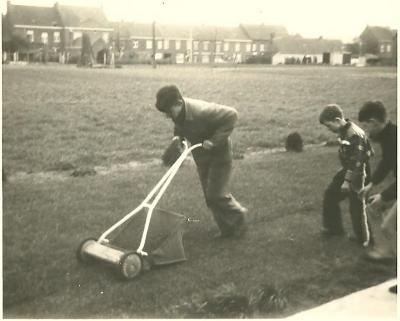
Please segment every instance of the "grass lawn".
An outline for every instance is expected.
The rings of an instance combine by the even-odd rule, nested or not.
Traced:
[[[156,269],[129,283],[120,282],[112,270],[99,266],[83,266],[76,263],[74,250],[85,237],[98,235],[120,217],[134,208],[165,170],[155,164],[144,171],[126,171],[110,176],[99,176],[88,178],[70,178],[64,181],[50,181],[43,183],[28,180],[6,184],[4,191],[3,245],[4,253],[4,317],[33,317],[37,318],[60,317],[167,317],[170,307],[191,299],[194,294],[202,295],[223,285],[234,284],[238,292],[247,294],[252,288],[262,285],[272,285],[285,290],[288,306],[279,316],[302,310],[379,282],[395,275],[395,267],[386,267],[368,263],[361,259],[362,250],[345,238],[324,241],[319,236],[322,188],[336,168],[331,159],[336,156],[336,148],[319,148],[303,154],[290,154],[284,153],[255,157],[236,162],[232,191],[242,203],[249,207],[249,235],[240,241],[216,241],[211,238],[216,228],[204,204],[194,166],[190,164],[185,165],[161,202],[160,206],[201,220],[187,226],[184,241],[188,261],[182,264]],[[345,210],[345,223],[350,232],[348,214]]]
[[[370,99],[382,99],[393,119],[396,114],[396,68],[303,67],[181,68],[174,66],[161,66],[155,70],[150,67],[138,67],[118,69],[85,69],[73,67],[26,67],[4,66],[3,71],[3,162],[6,173],[12,174],[19,171],[32,172],[86,167],[157,158],[172,134],[171,123],[154,108],[156,91],[164,84],[175,83],[180,87],[184,95],[225,104],[238,108],[240,120],[233,136],[238,153],[250,148],[282,146],[287,135],[293,131],[298,131],[307,143],[317,143],[327,140],[331,135],[318,124],[319,112],[324,105],[334,102],[342,105],[348,117],[356,119],[361,104]]]
[[[286,306],[278,311],[241,311],[230,316],[267,317],[284,317],[396,276],[396,267],[368,263],[361,258],[362,249],[345,238],[324,240],[319,236],[322,193],[338,166],[336,148],[319,147],[307,149],[302,153],[260,153],[235,162],[232,191],[236,198],[249,208],[248,223],[250,232],[241,240],[216,241],[211,237],[216,231],[216,226],[204,203],[194,164],[186,162],[159,206],[201,220],[185,226],[184,244],[188,261],[146,272],[132,282],[121,282],[112,270],[100,265],[82,266],[75,260],[75,249],[83,238],[100,235],[105,229],[137,205],[163,174],[166,169],[155,163],[114,172],[110,174],[56,179],[28,175],[21,179],[10,179],[3,187],[3,312],[5,318],[77,318],[200,317],[194,309],[180,310],[226,288],[247,299],[256,291],[272,285],[281,291]],[[144,67],[115,70],[94,70],[47,67],[7,67],[3,68],[3,165],[11,177],[18,172],[40,172],[123,163],[159,158],[162,150],[171,135],[171,124],[154,110],[153,104],[155,91],[166,82],[178,83],[186,95],[217,101],[238,107],[241,117],[234,138],[239,150],[283,145],[285,134],[297,129],[308,143],[319,142],[331,137],[317,122],[319,109],[326,103],[334,101],[344,106],[353,119],[362,101],[381,98],[387,106],[393,119],[396,114],[396,74],[394,69],[316,68],[253,68],[221,69],[162,67],[154,71]],[[348,212],[344,205],[344,219],[347,230],[351,230]]]

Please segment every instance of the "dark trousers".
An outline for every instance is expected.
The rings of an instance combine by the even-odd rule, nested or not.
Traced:
[[[234,232],[239,225],[243,224],[245,208],[241,206],[239,202],[228,192],[228,186],[231,175],[232,167],[232,160],[223,160],[216,158],[211,158],[204,161],[196,161],[198,172],[205,197],[206,203],[212,212],[215,220],[222,234],[229,234]]]
[[[323,227],[333,234],[341,234],[344,232],[343,228],[341,211],[340,206],[340,202],[347,198],[349,199],[349,208],[353,230],[358,242],[362,244],[367,241],[368,237],[371,238],[371,231],[367,220],[367,216],[365,210],[365,201],[359,199],[357,192],[352,190],[348,193],[344,193],[341,191],[341,187],[344,181],[346,170],[341,170],[334,176],[332,181],[328,186],[324,194],[322,218],[323,223]],[[369,166],[367,166],[365,179],[366,183],[369,181],[370,171]]]

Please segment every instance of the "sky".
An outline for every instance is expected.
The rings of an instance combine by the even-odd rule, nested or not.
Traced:
[[[387,26],[394,29],[399,27],[400,15],[400,0],[394,0],[244,0],[59,0],[59,4],[85,6],[102,6],[107,18],[112,21],[126,21],[149,22],[154,20],[164,23],[187,24],[199,24],[229,26],[234,26],[240,23],[284,25],[290,34],[299,34],[305,37],[316,38],[320,36],[331,39],[340,39],[346,42],[350,42],[362,32],[367,25]],[[56,0],[12,0],[13,4],[53,6]],[[5,13],[7,0],[1,0],[1,11]]]

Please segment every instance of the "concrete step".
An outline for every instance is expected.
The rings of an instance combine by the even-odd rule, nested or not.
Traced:
[[[392,279],[385,282],[332,301],[312,309],[301,312],[286,318],[286,320],[304,320],[311,321],[316,320],[320,321],[331,320],[348,320],[355,321],[360,320],[364,321],[371,320],[381,321],[390,320],[397,320],[397,295],[389,292],[389,287],[396,284],[396,279]]]

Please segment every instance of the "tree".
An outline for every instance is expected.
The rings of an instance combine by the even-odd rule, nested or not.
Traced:
[[[85,32],[82,36],[82,40],[81,57],[79,63],[78,61],[78,66],[87,66],[91,67],[93,65],[94,61],[94,57],[92,48],[89,35]]]
[[[21,36],[14,34],[12,34],[8,37],[2,37],[2,43],[3,51],[14,52],[23,50],[27,50],[29,47],[29,43],[27,39],[26,39]]]

